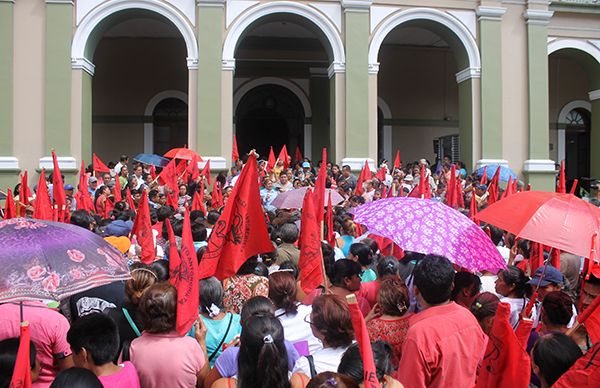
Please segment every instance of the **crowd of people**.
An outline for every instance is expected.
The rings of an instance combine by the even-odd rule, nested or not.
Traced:
[[[584,327],[575,320],[600,294],[600,273],[593,273],[583,282],[583,258],[563,251],[558,269],[548,264],[531,271],[534,244],[489,225],[483,225],[508,265],[498,272],[469,273],[453,265],[447,257],[405,251],[354,222],[350,208],[386,197],[408,196],[422,180],[430,187],[432,201],[445,201],[453,179],[461,186],[462,200],[458,210],[468,213],[474,200],[477,209],[486,208],[491,193],[478,175],[468,173],[464,164],[446,157],[432,165],[426,159],[404,165],[381,162],[377,173],[360,180],[349,168],[321,161],[314,166],[310,159],[278,161],[269,169],[266,161],[259,161],[260,196],[273,250],[248,258],[235,275],[221,280],[211,277],[200,280],[198,320],[184,337],[176,332],[177,290],[170,284],[168,218],[180,247],[183,228],[183,214],[199,194],[202,209],[190,211],[191,231],[200,267],[209,240],[244,165],[241,159],[227,172],[218,173],[212,192],[206,175],[179,180],[176,193],[171,192],[154,177],[150,166],[131,162],[124,154],[117,163],[107,163],[110,171],[98,174],[89,167],[86,191],[95,206],[92,211],[80,209],[73,185],[65,185],[70,223],[97,233],[120,251],[130,267],[131,279],[83,291],[59,302],[60,308],[49,308],[43,301],[0,304],[0,387],[9,387],[16,359],[21,309],[31,328],[31,375],[34,387],[314,387],[365,387],[364,368],[345,296],[354,294],[366,322],[378,379],[382,387],[468,387],[476,385],[499,303],[510,305],[510,324],[516,331],[524,318],[534,321],[527,346],[531,359],[530,387],[550,387],[595,345]],[[343,199],[333,210],[334,241],[321,243],[325,276],[322,285],[307,295],[300,286],[299,243],[301,209],[279,209],[272,204],[279,194],[298,188],[314,186],[321,163],[326,163],[326,187],[336,189]],[[142,247],[131,233],[137,205],[146,191],[154,236],[155,261],[148,265],[141,262]],[[123,200],[113,198],[117,180]],[[19,186],[14,188],[15,202],[21,203]],[[33,210],[28,204],[23,213],[31,217]]]

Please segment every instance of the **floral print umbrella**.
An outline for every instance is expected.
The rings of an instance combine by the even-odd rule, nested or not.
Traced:
[[[445,256],[453,263],[470,271],[488,270],[493,272],[506,266],[505,262],[496,247],[487,235],[472,221],[461,213],[440,202],[424,199],[405,197],[395,197],[375,201],[359,206],[352,211],[355,221],[366,226],[371,232],[393,240],[397,245],[405,250],[426,254],[433,254]]]
[[[0,221],[0,303],[42,299],[61,300],[76,293],[116,281],[130,279],[129,271],[126,260],[119,251],[99,236],[83,228],[69,224],[22,218]]]

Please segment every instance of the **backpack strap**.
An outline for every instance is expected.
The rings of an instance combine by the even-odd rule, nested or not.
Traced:
[[[309,368],[311,376],[311,379],[315,377],[317,374],[314,361],[314,357],[311,355],[305,356],[307,359],[309,364]]]
[[[222,338],[220,342],[215,349],[211,354],[209,357],[209,362],[213,360],[213,359],[217,354],[221,348],[230,330],[232,323],[233,317],[233,313],[232,315],[231,313],[229,322],[225,333]]]
[[[122,306],[122,311],[124,315],[130,326],[136,335],[137,337],[141,336],[141,333],[139,329],[135,323],[134,322],[127,309],[123,307]]]

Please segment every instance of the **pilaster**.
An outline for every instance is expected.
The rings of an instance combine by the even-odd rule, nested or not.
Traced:
[[[600,89],[589,92],[589,96],[592,107],[591,117],[590,148],[593,151],[590,153],[591,161],[591,177],[600,177],[600,154],[594,151],[599,150],[600,144]]]
[[[310,68],[310,83],[309,90],[312,115],[311,122],[311,139],[310,143],[304,142],[304,154],[307,154],[309,149],[313,152],[310,153],[318,158],[323,147],[327,147],[330,153],[332,153],[329,157],[333,156],[330,141],[330,128],[329,124],[330,112],[329,96],[330,89],[328,76],[326,68]]]

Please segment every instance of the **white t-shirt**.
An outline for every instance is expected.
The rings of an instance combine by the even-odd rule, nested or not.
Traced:
[[[507,264],[509,259],[510,253],[510,249],[504,246],[497,246],[497,249],[505,261]]]
[[[313,354],[315,369],[317,374],[327,371],[336,372],[338,368],[341,358],[347,347],[339,347],[337,348],[324,348],[318,351]],[[293,372],[300,372],[305,374],[310,377],[311,376],[309,363],[307,357],[300,357],[296,362]]]
[[[275,311],[275,315],[280,321],[284,329],[284,339],[293,344],[304,341],[308,342],[308,348],[311,355],[323,348],[322,344],[313,334],[309,323],[305,321],[306,316],[310,316],[313,307],[300,304],[299,303],[297,315],[285,314],[283,310],[279,309]]]
[[[482,275],[484,276],[480,276],[481,284],[481,291],[484,292],[489,292],[500,297],[501,296],[497,294],[495,290],[495,283],[497,279],[497,275]]]
[[[509,316],[510,323],[513,328],[516,328],[519,321],[521,312],[525,309],[525,307],[529,301],[527,298],[516,298],[502,297],[499,301],[510,304],[511,309],[510,318]],[[537,325],[538,310],[534,307],[532,310],[532,317],[531,317],[534,322],[534,326]]]

